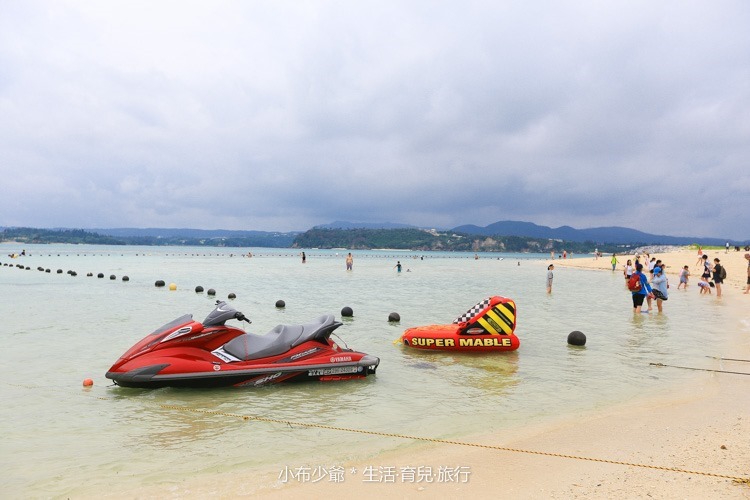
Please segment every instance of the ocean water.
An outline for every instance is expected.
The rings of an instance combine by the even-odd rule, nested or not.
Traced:
[[[710,356],[725,356],[732,329],[721,319],[723,304],[692,289],[685,292],[672,287],[665,314],[635,314],[621,273],[556,268],[552,295],[545,293],[547,255],[475,254],[383,251],[354,252],[354,271],[345,271],[345,250],[307,250],[307,263],[302,265],[298,250],[252,248],[252,259],[239,254],[245,250],[172,247],[24,246],[29,255],[12,260],[6,255],[21,251],[19,245],[0,243],[0,274],[0,316],[3,320],[0,366],[1,489],[9,497],[77,497],[173,483],[237,470],[247,482],[253,478],[246,472],[288,466],[339,464],[414,445],[402,439],[240,419],[240,415],[435,438],[464,439],[576,414],[664,390],[693,376],[693,372],[649,366],[649,362],[714,368]],[[349,306],[355,313],[334,333],[351,348],[381,357],[378,373],[368,379],[330,383],[302,383],[252,389],[189,390],[181,389],[137,390],[113,386],[103,374],[126,349],[159,326],[187,312],[201,320],[231,292],[237,295],[232,304],[254,322],[245,329],[264,334],[279,323],[302,323]],[[407,327],[448,322],[491,294],[516,300],[520,349],[512,353],[477,354],[420,352],[392,343]],[[583,331],[589,340],[584,348],[569,347],[565,341],[572,330]],[[193,292],[197,285],[217,290],[216,298]],[[178,285],[175,291],[153,286],[158,279]],[[400,313],[400,324],[386,321],[390,312]],[[94,379],[93,388],[82,388],[84,378]],[[284,310],[274,307],[279,298],[287,302]],[[393,267],[400,259],[404,270],[399,275]]]

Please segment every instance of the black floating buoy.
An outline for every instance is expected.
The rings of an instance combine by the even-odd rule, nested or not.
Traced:
[[[341,316],[344,317],[352,317],[353,315],[353,311],[351,307],[347,306],[341,309]]]
[[[62,274],[63,272],[63,270],[62,269],[58,269],[57,272],[58,274]]]
[[[104,274],[102,273],[98,273],[97,276],[99,278],[104,278]]]
[[[47,273],[51,273],[51,271],[48,267],[47,269],[45,269],[46,274]]]
[[[398,314],[399,313],[393,312],[389,314],[388,319],[389,322],[399,322],[400,320],[400,315]]]
[[[129,277],[127,276],[123,276],[122,279],[122,281],[129,281]]]
[[[278,308],[284,308],[285,306],[285,301],[283,300],[277,300],[275,304],[275,307]]]
[[[165,285],[165,281],[163,280],[158,280],[155,282],[155,286],[158,287],[164,287]]]
[[[586,341],[586,335],[579,331],[572,331],[568,336],[567,342],[571,345],[576,346],[581,346],[585,345]]]
[[[110,275],[110,279],[113,280],[117,279],[116,278],[116,276],[114,275]]]
[[[89,272],[88,274],[87,272],[87,277],[92,277],[93,275],[93,273]]]
[[[215,295],[216,293],[217,292],[213,289],[211,288],[207,290],[207,294],[211,296]]]
[[[196,286],[195,291],[196,293],[200,293],[204,291],[204,289],[203,287],[199,285],[200,286]]]
[[[237,296],[233,293],[229,293],[228,296],[229,299],[235,299],[236,297]]]
[[[69,274],[74,277],[77,276],[77,272],[73,271],[70,271]]]

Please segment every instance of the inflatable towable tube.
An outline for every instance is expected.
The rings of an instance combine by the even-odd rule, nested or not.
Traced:
[[[486,351],[512,351],[518,349],[520,342],[514,332],[516,325],[516,306],[513,300],[499,296],[494,296],[481,301],[451,323],[446,325],[432,325],[416,327],[407,329],[397,341],[403,345],[419,349],[434,350],[469,351],[481,352]]]

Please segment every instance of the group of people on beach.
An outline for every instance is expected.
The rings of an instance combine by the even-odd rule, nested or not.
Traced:
[[[700,288],[700,294],[711,294],[711,288],[716,288],[717,293],[717,297],[721,297],[721,286],[726,278],[726,271],[719,258],[713,258],[713,266],[709,263],[707,255],[703,254],[701,246],[699,247],[698,254],[698,260],[695,266],[701,266],[702,272],[698,285]],[[744,256],[748,263],[747,270],[747,280],[746,287],[743,294],[750,294],[750,253],[746,253]],[[728,253],[729,247],[727,242],[726,253]],[[688,266],[684,266],[683,272],[688,269]],[[681,284],[682,282],[682,272],[681,274]],[[712,277],[714,281],[709,281]],[[685,284],[687,288],[687,278]],[[740,248],[736,247],[737,251]]]
[[[651,258],[646,253],[645,258],[651,278],[647,278],[644,272],[644,265],[640,261],[640,255],[636,256],[634,265],[630,258],[624,266],[623,273],[628,287],[632,293],[633,308],[635,313],[652,311],[652,300],[655,298],[658,312],[663,312],[663,302],[668,300],[669,283],[665,274],[666,264],[659,259]],[[711,288],[715,288],[717,297],[720,297],[722,293],[721,286],[726,278],[726,271],[718,258],[713,258],[713,265],[709,260],[708,255],[703,254],[702,249],[698,249],[698,260],[695,265],[700,267],[700,276],[698,284],[701,294],[712,294]],[[691,274],[689,266],[685,265],[680,271],[678,288],[687,289]],[[748,261],[748,290],[750,290],[750,254],[746,254]],[[617,258],[613,255],[612,261],[614,270]],[[642,311],[644,300],[647,304],[647,311]]]
[[[658,312],[663,312],[663,302],[668,300],[668,280],[664,272],[666,264],[661,261],[654,258],[648,261],[650,280],[643,272],[644,266],[640,261],[640,256],[636,256],[635,265],[631,265],[632,260],[628,260],[624,271],[627,287],[631,290],[634,313],[641,313],[644,300],[647,304],[647,312],[652,311],[652,300],[656,299],[656,304]]]
[[[719,258],[713,258],[713,265],[711,264],[707,255],[702,253],[702,248],[699,247],[698,254],[698,259],[695,266],[700,268],[701,274],[698,284],[701,294],[712,294],[711,288],[715,288],[717,297],[720,297],[722,293],[721,286],[726,278],[726,270],[721,264]]]

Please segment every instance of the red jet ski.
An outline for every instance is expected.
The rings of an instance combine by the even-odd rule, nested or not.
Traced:
[[[330,315],[325,315],[306,325],[279,325],[265,335],[256,335],[235,327],[224,325],[229,320],[250,321],[240,312],[222,301],[217,301],[217,306],[202,323],[193,320],[189,313],[159,328],[129,349],[107,372],[106,376],[119,386],[141,388],[182,387],[260,386],[282,382],[313,379],[328,381],[361,378],[374,374],[379,363],[379,358],[342,347],[329,338],[332,332],[343,324]]]

